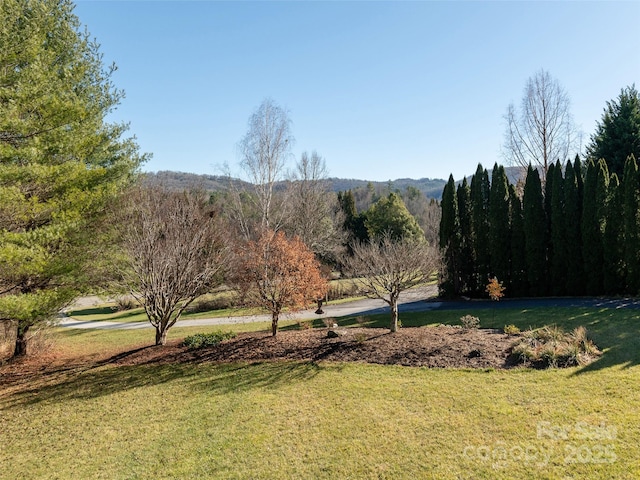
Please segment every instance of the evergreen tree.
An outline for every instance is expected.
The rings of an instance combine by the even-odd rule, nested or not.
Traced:
[[[640,96],[634,85],[622,89],[616,100],[608,102],[601,121],[597,123],[596,132],[591,138],[591,143],[587,146],[587,151],[590,158],[597,162],[600,158],[606,160],[610,173],[616,173],[620,178],[623,174],[624,166],[627,156],[632,155],[639,159],[640,154]]]
[[[585,285],[585,292],[590,295],[596,295],[602,292],[603,282],[603,256],[602,233],[600,219],[603,208],[598,205],[598,199],[607,198],[601,191],[604,182],[599,182],[599,177],[603,178],[603,174],[599,173],[600,169],[592,159],[588,163],[584,187],[582,222],[582,232]]]
[[[581,207],[582,203],[579,191],[578,181],[575,167],[568,161],[565,171],[564,188],[564,227],[566,246],[566,290],[569,295],[582,295],[584,292],[584,270],[582,256],[582,243],[581,226],[582,214]]]
[[[474,265],[473,260],[472,230],[471,217],[471,192],[465,177],[462,182],[458,187],[457,192],[458,211],[459,215],[461,240],[460,238],[460,273],[461,293],[466,294],[471,294],[473,279],[473,269]]]
[[[440,227],[440,247],[444,261],[444,267],[445,271],[440,283],[441,294],[445,296],[456,295],[460,293],[460,247],[461,241],[459,217],[455,183],[452,175],[450,175],[448,182],[444,187],[441,204],[442,208],[442,213]]]
[[[551,237],[550,260],[549,264],[551,284],[550,291],[553,295],[560,296],[566,293],[567,274],[568,262],[567,264],[568,250],[565,223],[566,214],[565,207],[564,179],[562,175],[562,167],[558,160],[553,170],[553,178],[551,196],[551,224],[550,231]]]
[[[524,223],[521,200],[518,196],[514,186],[510,184],[509,188],[511,221],[511,253],[510,276],[511,294],[516,297],[528,295],[528,290],[526,266],[525,256],[526,246],[524,230]]]
[[[608,188],[609,192],[606,221],[603,239],[604,271],[603,273],[604,293],[611,294],[621,294],[624,290],[625,273],[624,268],[624,247],[623,236],[624,216],[619,214],[623,209],[622,205],[623,189],[620,187],[617,175],[615,173],[610,177]]]
[[[474,269],[473,290],[476,295],[483,295],[485,286],[488,280],[490,271],[490,252],[488,216],[490,188],[488,172],[479,164],[471,182],[471,206],[473,237]]]
[[[351,254],[351,243],[354,241],[364,242],[368,241],[368,235],[364,220],[364,216],[357,213],[354,195],[351,190],[338,193],[338,202],[344,215],[344,222],[343,226],[348,235],[347,243],[349,246],[349,251]]]
[[[386,234],[390,235],[392,240],[424,241],[424,233],[415,219],[407,209],[401,197],[396,193],[392,192],[385,197],[383,197],[370,207],[366,213],[365,224],[369,237],[372,238],[381,237]],[[455,197],[455,189],[453,194]]]
[[[525,244],[525,254],[527,277],[530,296],[542,296],[546,294],[546,260],[545,256],[546,226],[542,188],[538,171],[529,166],[525,184],[523,200],[523,209]]]
[[[580,211],[582,211],[582,205],[584,190],[584,180],[586,173],[583,168],[582,162],[581,161],[579,155],[576,155],[574,162],[574,168],[577,185],[578,191],[578,196],[580,203]]]
[[[624,260],[626,275],[626,292],[635,295],[640,293],[640,221],[638,212],[640,211],[640,176],[636,160],[632,154],[627,159],[625,164],[622,190],[623,188],[623,205],[622,210],[624,219],[623,224]]]
[[[544,201],[545,223],[545,255],[547,272],[550,272],[551,259],[553,255],[552,249],[551,228],[551,211],[552,207],[551,202],[555,169],[555,165],[552,161],[550,162],[547,174],[542,180],[542,184]],[[547,292],[551,292],[551,277],[547,275]]]
[[[1,2],[0,56],[0,318],[18,321],[18,333],[15,355],[26,353],[31,330],[54,317],[61,308],[81,291],[100,279],[96,259],[105,256],[107,247],[99,230],[108,204],[134,179],[137,168],[143,160],[133,139],[124,137],[128,126],[105,121],[124,95],[111,84],[112,68],[104,68],[98,47],[81,27],[70,0],[12,1]]]
[[[493,169],[490,191],[489,228],[491,270],[490,275],[497,278],[502,281],[508,286],[509,282],[510,261],[511,255],[510,243],[509,198],[508,181],[503,167],[496,164]]]

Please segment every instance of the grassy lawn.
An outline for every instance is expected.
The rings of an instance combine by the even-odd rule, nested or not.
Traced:
[[[203,364],[123,367],[108,365],[69,374],[63,372],[39,380],[17,392],[0,391],[0,478],[71,478],[374,479],[460,479],[600,479],[640,478],[640,341],[637,334],[640,320],[639,310],[560,309],[502,310],[479,312],[482,327],[561,325],[567,329],[584,324],[605,355],[587,368],[539,371],[524,369],[504,371],[431,370],[420,368],[358,364],[313,363]],[[58,331],[58,347],[71,354],[123,350],[153,342],[151,331],[92,331],[71,329]],[[401,316],[404,326],[455,323],[466,311],[444,311]],[[386,325],[387,316],[341,319],[343,325]],[[171,329],[170,339],[221,327]],[[224,326],[224,330],[268,329],[267,323]],[[294,322],[284,322],[284,328],[298,328]]]

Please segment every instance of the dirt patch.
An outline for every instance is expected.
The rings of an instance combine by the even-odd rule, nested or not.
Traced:
[[[336,330],[339,335],[334,338],[328,337],[328,329],[314,329],[298,331],[281,331],[275,338],[266,333],[243,333],[214,347],[190,351],[176,342],[163,348],[146,348],[114,359],[114,363],[123,364],[197,362],[279,361],[283,360],[353,362],[446,368],[506,368],[510,366],[508,357],[515,338],[498,330],[482,329],[467,330],[453,327],[443,326],[427,328],[404,328],[395,333],[380,328],[349,328]]]
[[[70,358],[58,352],[29,357],[0,366],[0,385],[10,390],[30,385],[36,377],[39,381],[54,381],[73,376],[83,371],[106,365],[152,365],[182,363],[288,361],[308,361],[355,362],[441,368],[499,369],[513,367],[509,359],[509,354],[517,336],[504,334],[501,330],[481,329],[464,329],[446,326],[439,327],[403,328],[394,334],[383,328],[350,328],[336,329],[338,336],[332,339],[328,335],[329,329],[314,329],[295,331],[280,331],[275,338],[264,332],[243,333],[214,347],[192,350],[182,346],[181,340],[173,340],[163,347],[145,346],[120,352],[98,353],[88,356]]]

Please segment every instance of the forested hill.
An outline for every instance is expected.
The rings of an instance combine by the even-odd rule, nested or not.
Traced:
[[[375,191],[391,187],[391,190],[405,191],[409,186],[422,191],[427,198],[440,199],[446,180],[424,178],[416,180],[407,178],[384,182],[380,182],[352,179],[330,178],[326,180],[330,189],[334,192],[367,188],[370,183]],[[169,171],[160,171],[156,173],[150,172],[145,174],[148,181],[161,184],[170,188],[183,189],[196,185],[211,191],[225,190],[228,183],[227,177],[211,175],[201,175],[189,173]]]

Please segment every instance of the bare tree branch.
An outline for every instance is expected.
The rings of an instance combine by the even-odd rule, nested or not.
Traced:
[[[131,193],[120,217],[123,228],[123,245],[127,256],[125,263],[127,267],[122,276],[133,296],[142,303],[150,322],[156,329],[156,345],[165,344],[167,332],[178,320],[186,307],[195,299],[221,283],[223,272],[229,256],[229,251],[222,240],[222,231],[216,213],[207,202],[207,198],[202,192],[172,192],[157,187],[153,188],[138,188]]]
[[[541,170],[543,181],[546,177],[548,166],[558,160],[565,161],[578,148],[576,130],[570,112],[570,101],[568,95],[558,82],[548,72],[541,70],[528,79],[519,112],[513,104],[509,105],[505,118],[507,125],[503,147],[503,155],[510,164],[525,169],[530,165]]]
[[[367,243],[358,243],[353,246],[353,256],[346,259],[346,268],[354,277],[354,281],[366,296],[383,300],[391,307],[391,316],[390,331],[395,332],[398,327],[398,297],[404,291],[427,281],[437,268],[439,264],[439,255],[437,250],[427,244],[403,240],[394,242],[388,234],[380,239],[373,239]]]
[[[279,106],[271,99],[265,99],[249,120],[249,130],[238,146],[242,155],[241,166],[254,188],[254,196],[250,197],[255,203],[261,215],[260,226],[262,230],[269,228],[273,230],[278,230],[286,214],[285,208],[286,200],[275,195],[274,186],[277,182],[284,179],[285,168],[294,139],[290,130],[291,122],[286,111]]]

